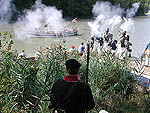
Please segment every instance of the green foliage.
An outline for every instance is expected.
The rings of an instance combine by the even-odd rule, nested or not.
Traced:
[[[11,50],[12,38],[10,34],[6,32],[7,33],[1,34],[4,37],[1,39],[0,58],[0,112],[5,113],[16,112],[20,112],[27,113],[25,112],[42,113],[46,113],[51,111],[48,109],[48,105],[52,102],[50,102],[51,88],[54,82],[58,79],[63,78],[66,72],[65,67],[65,62],[67,59],[74,58],[78,60],[82,65],[79,74],[81,78],[81,81],[85,81],[86,65],[86,58],[87,58],[86,54],[81,57],[78,55],[77,51],[73,51],[73,52],[69,54],[64,46],[56,45],[51,46],[51,48],[41,51],[41,57],[36,60],[19,58],[16,53]],[[89,82],[94,98],[96,107],[90,112],[96,113],[103,109],[107,110],[108,112],[115,113],[145,113],[150,112],[150,104],[149,93],[146,89],[142,92],[138,92],[136,83],[133,79],[131,75],[131,69],[129,65],[129,60],[126,58],[122,60],[118,59],[109,53],[103,53],[103,55],[99,56],[96,54],[90,54],[89,73]]]
[[[92,8],[94,4],[98,1],[102,1],[102,0],[42,0],[42,3],[48,6],[56,6],[56,8],[63,11],[63,15],[66,17],[74,17],[87,18],[92,17]],[[114,5],[119,5],[126,10],[126,9],[130,8],[132,3],[139,2],[140,2],[140,7],[138,11],[137,15],[143,15],[149,8],[150,0],[139,0],[141,1],[137,0],[103,0],[104,1],[106,2],[106,1],[110,2]],[[19,12],[23,13],[24,9],[28,9],[32,7],[32,6],[35,2],[35,0],[13,0],[13,4],[14,3],[16,7]]]
[[[30,60],[25,60],[20,58],[11,50],[11,46],[13,43],[13,41],[10,34],[6,32],[5,32],[3,36],[3,37],[0,50],[0,98],[0,106],[2,106],[0,110],[0,111],[4,113],[11,112],[17,112],[17,110],[21,110],[20,111],[25,109],[28,110],[36,110],[37,107],[40,102],[39,101],[42,95],[42,90],[39,83],[38,84],[36,75],[38,70]]]
[[[96,110],[104,109],[110,112],[112,112],[116,109],[118,109],[117,106],[114,106],[118,103],[119,103],[125,99],[129,98],[129,95],[133,92],[134,82],[129,72],[130,72],[130,68],[128,67],[128,63],[126,59],[123,60],[123,61],[116,58],[112,55],[108,53],[105,53],[104,55],[100,57],[96,57],[92,56],[90,62],[90,69],[89,82],[91,86],[95,100],[96,104]]]

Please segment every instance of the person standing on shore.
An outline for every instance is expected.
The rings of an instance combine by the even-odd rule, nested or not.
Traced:
[[[35,54],[35,60],[38,60],[41,56],[41,52],[40,51],[36,51]]]
[[[114,40],[112,44],[111,45],[111,52],[114,56],[116,54],[117,46],[117,40]]]
[[[71,52],[75,50],[75,46],[71,45],[73,46],[69,49],[69,52]]]
[[[80,78],[78,74],[79,70],[79,69],[81,65],[77,60],[73,59],[70,59],[65,62],[66,67],[67,75],[65,75],[64,79],[60,79],[55,82],[52,88],[51,93],[52,93],[51,97],[51,101],[52,105],[48,107],[51,108],[49,109],[54,108],[54,112],[63,113],[88,113],[86,112],[94,108],[95,105],[94,102],[91,90],[89,85],[85,83],[80,81]]]
[[[133,45],[132,44],[129,40],[129,36],[128,34],[125,40],[126,53],[128,57],[132,57],[131,56],[132,49],[129,47]]]
[[[27,54],[26,56],[25,50],[22,50],[22,51],[18,56],[22,58],[27,58]]]
[[[144,49],[145,57],[145,66],[148,67],[149,65],[150,53],[150,41],[146,46],[145,51]]]
[[[125,56],[126,52],[125,42],[126,38],[126,31],[122,32],[120,32],[119,37],[119,39],[117,45],[117,50],[116,55],[119,59],[123,59],[126,55]]]
[[[83,42],[82,42],[78,49],[79,55],[82,56],[85,51],[85,47]]]
[[[107,52],[108,51],[110,50],[110,47],[112,43],[113,38],[113,34],[109,32],[109,28],[108,27],[106,31],[105,31],[103,36],[104,40],[103,50]]]

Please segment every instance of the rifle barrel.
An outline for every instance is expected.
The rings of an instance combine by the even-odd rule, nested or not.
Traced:
[[[89,61],[90,49],[89,43],[87,43],[87,61],[86,74],[86,78],[85,82],[88,83],[88,75],[89,65]]]

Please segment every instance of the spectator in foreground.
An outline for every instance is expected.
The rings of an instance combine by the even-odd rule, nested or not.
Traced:
[[[87,111],[93,109],[94,107],[94,102],[91,90],[88,84],[84,83],[80,81],[80,78],[78,74],[79,69],[81,65],[77,60],[73,59],[70,59],[66,61],[66,67],[67,75],[65,75],[64,79],[60,79],[55,82],[52,88],[51,93],[52,93],[51,100],[52,106],[50,106],[50,108],[54,108],[54,113],[56,109],[58,113],[87,113]]]

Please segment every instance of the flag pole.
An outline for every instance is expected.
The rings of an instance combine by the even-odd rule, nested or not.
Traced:
[[[77,17],[73,19],[72,19],[71,23],[68,24],[63,28],[69,27],[68,26],[72,23],[76,23],[77,21]]]

